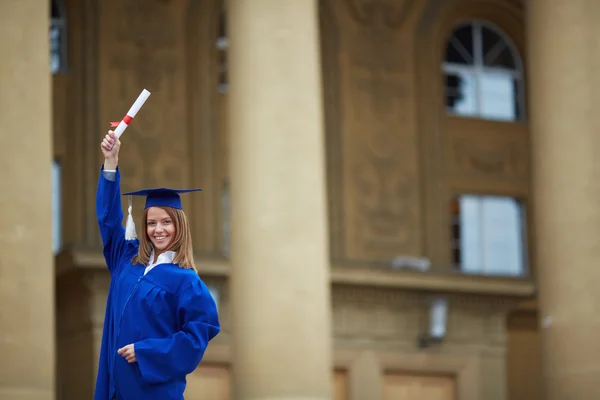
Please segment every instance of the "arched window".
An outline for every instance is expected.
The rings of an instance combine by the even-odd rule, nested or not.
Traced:
[[[49,36],[50,42],[50,67],[52,74],[66,73],[67,65],[66,61],[67,57],[67,51],[66,47],[67,43],[67,33],[66,12],[65,5],[63,0],[51,0],[51,19]]]
[[[455,28],[447,43],[443,69],[446,85],[446,111],[451,115],[502,121],[516,121],[525,119],[523,70],[522,61],[515,46],[505,33],[490,23],[483,21],[471,21]]]

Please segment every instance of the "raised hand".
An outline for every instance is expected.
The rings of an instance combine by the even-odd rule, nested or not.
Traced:
[[[118,156],[120,148],[120,142],[112,130],[109,130],[105,136],[101,144],[101,149],[103,153],[105,158],[104,167],[107,170],[113,170],[117,168],[118,162]]]

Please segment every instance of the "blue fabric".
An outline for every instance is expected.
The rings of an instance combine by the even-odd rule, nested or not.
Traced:
[[[118,393],[115,393],[115,395],[113,399],[114,400],[126,400],[125,398]]]
[[[131,259],[138,253],[139,239],[125,241],[125,230],[122,225],[123,215],[120,191],[120,173],[118,169],[112,181],[103,174],[100,175],[97,192],[96,209],[100,231],[104,248],[103,252],[111,277],[107,301],[98,371],[94,400],[133,399],[182,400],[186,384],[186,375],[194,371],[200,362],[209,343],[221,330],[216,305],[206,286],[194,270],[180,268],[174,264],[161,264],[144,275],[145,266],[132,264]],[[129,344],[134,344],[137,362],[131,363],[116,353],[118,349]]]
[[[180,189],[158,188],[153,189],[145,189],[133,192],[124,193],[124,195],[142,196],[146,196],[145,208],[157,206],[159,207],[163,206],[178,209],[182,209],[182,203],[179,194],[198,191],[202,191],[202,188],[190,189]]]

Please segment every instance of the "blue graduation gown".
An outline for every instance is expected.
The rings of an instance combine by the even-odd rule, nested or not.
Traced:
[[[100,173],[96,203],[97,218],[104,248],[103,252],[111,277],[107,301],[97,379],[94,400],[112,400],[116,396],[123,399],[166,400],[182,400],[186,384],[186,375],[194,371],[200,362],[209,343],[220,331],[216,305],[206,286],[194,270],[180,268],[174,264],[160,264],[144,275],[145,266],[132,264],[131,260],[138,253],[139,239],[125,241],[125,230],[122,224],[123,217],[120,188],[120,172],[117,168],[115,181],[108,180]],[[118,348],[133,343],[137,362],[131,363],[117,353]]]

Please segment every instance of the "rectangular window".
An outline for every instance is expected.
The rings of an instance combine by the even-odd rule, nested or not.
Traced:
[[[53,253],[56,254],[61,251],[62,243],[62,211],[61,202],[62,198],[61,193],[61,165],[56,161],[54,161],[52,167],[52,239]]]
[[[525,211],[522,202],[516,198],[505,196],[477,195],[466,195],[457,196],[453,201],[451,206],[452,218],[453,252],[454,263],[463,273],[476,274],[510,276],[523,276],[526,272],[526,236]]]

